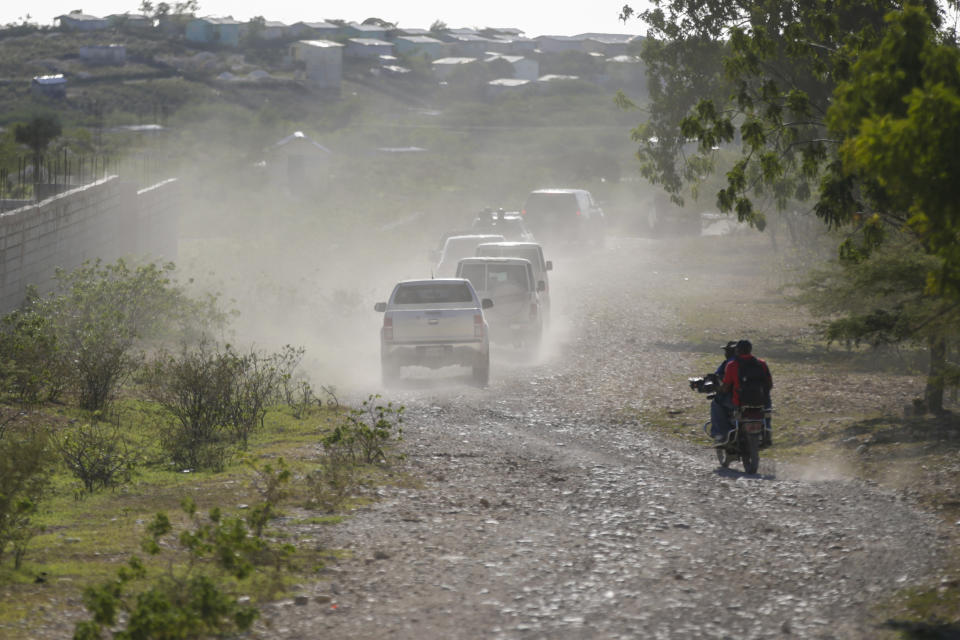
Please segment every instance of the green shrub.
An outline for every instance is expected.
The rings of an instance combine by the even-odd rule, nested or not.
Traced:
[[[228,344],[221,346],[202,338],[195,346],[183,346],[179,354],[162,353],[149,365],[145,378],[149,394],[175,419],[175,424],[161,433],[161,445],[174,462],[192,468],[221,469],[234,447],[246,449],[250,436],[262,426],[267,407],[280,398],[284,380],[289,379],[303,354],[303,350],[288,346],[276,354],[263,354],[253,351],[242,356]]]
[[[388,464],[392,458],[399,458],[389,452],[390,445],[402,440],[403,406],[378,403],[380,395],[369,395],[359,409],[350,409],[335,427],[321,439],[322,449],[318,467],[307,475],[306,481],[309,488],[308,506],[330,512],[336,511],[350,498],[361,483],[364,465],[375,464]],[[335,401],[333,391],[327,391]]]
[[[166,556],[165,569],[150,570],[136,555],[117,574],[116,579],[84,589],[84,604],[93,617],[75,626],[74,640],[101,640],[106,637],[117,639],[195,639],[225,636],[249,630],[259,613],[253,604],[240,602],[241,590],[251,588],[251,581],[255,573],[265,568],[280,572],[290,568],[288,562],[293,550],[289,545],[273,547],[239,517],[223,517],[218,508],[213,510],[204,518],[198,515],[195,504],[188,498],[181,505],[191,521],[191,527],[176,534],[168,517],[160,512],[148,527],[142,549],[151,556]]]
[[[33,404],[55,399],[67,383],[67,375],[57,354],[57,342],[49,319],[37,311],[35,303],[37,299],[35,292],[32,288],[20,308],[4,316],[0,322],[0,384],[5,392],[12,393],[20,403]]]
[[[113,488],[129,481],[135,465],[136,455],[118,422],[109,425],[99,421],[79,424],[62,432],[56,442],[57,448],[64,465],[82,483],[86,493],[94,493],[97,489]]]
[[[31,521],[47,489],[54,459],[49,448],[49,435],[45,428],[31,422],[26,415],[19,413],[7,413],[0,422],[0,554],[12,547],[15,560],[15,567],[19,569],[29,541],[39,530]]]
[[[260,467],[251,461],[250,465],[255,473],[254,486],[264,500],[252,508],[247,517],[247,523],[253,531],[256,536],[261,536],[264,528],[269,521],[279,515],[275,507],[290,494],[288,485],[292,475],[291,471],[283,458],[279,458],[275,466],[268,463]]]
[[[356,464],[389,463],[387,448],[389,444],[402,439],[403,406],[394,406],[391,401],[386,404],[378,403],[380,395],[370,395],[358,409],[351,409],[331,432],[322,438],[322,444],[326,453],[345,458]]]
[[[196,300],[188,297],[183,289],[170,279],[175,266],[150,264],[133,267],[120,260],[112,264],[89,262],[72,271],[57,270],[55,290],[46,296],[29,295],[23,307],[4,319],[0,340],[0,352],[9,389],[30,402],[54,396],[66,386],[75,393],[80,407],[92,411],[101,410],[119,387],[144,361],[143,350],[149,343],[196,331],[203,327],[222,324],[224,316],[216,309],[216,298]]]
[[[222,468],[230,452],[231,442],[226,430],[230,408],[230,402],[238,365],[236,356],[230,350],[222,351],[204,339],[194,348],[184,347],[178,355],[162,353],[151,363],[147,376],[148,392],[174,419],[174,425],[161,427],[160,444],[172,462],[188,468],[209,469],[217,470]]]
[[[253,351],[242,356],[235,356],[237,369],[231,396],[229,400],[228,422],[234,439],[243,450],[247,448],[249,437],[258,427],[262,428],[267,407],[270,403],[279,400],[284,387],[284,383],[292,378],[293,370],[298,366],[305,350],[287,345],[280,352],[266,355]]]

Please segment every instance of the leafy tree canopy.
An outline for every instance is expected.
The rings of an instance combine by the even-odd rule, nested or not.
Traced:
[[[817,192],[817,214],[833,227],[849,223],[865,204],[857,183],[845,171],[838,154],[841,142],[828,127],[826,117],[837,85],[848,80],[854,65],[863,53],[877,47],[886,27],[885,14],[899,10],[902,4],[886,0],[842,0],[838,2],[759,0],[703,3],[697,0],[656,0],[638,16],[651,26],[641,54],[649,68],[650,118],[633,132],[643,174],[681,200],[683,188],[708,176],[717,169],[718,150],[738,149],[724,188],[717,193],[717,206],[762,229],[765,225],[764,209],[785,207],[793,200],[805,201]],[[919,0],[916,5],[927,17],[931,28],[939,28],[942,16],[935,1]],[[627,19],[637,14],[627,5],[621,15]]]
[[[39,156],[44,152],[51,141],[61,135],[62,127],[58,118],[53,115],[39,115],[33,117],[28,123],[15,125],[14,134],[16,142],[29,146],[35,156]]]

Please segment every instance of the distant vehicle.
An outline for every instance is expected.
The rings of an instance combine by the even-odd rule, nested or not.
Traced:
[[[486,242],[505,241],[504,236],[499,234],[472,234],[468,235],[457,235],[448,237],[445,242],[433,274],[437,277],[451,277],[455,274],[458,262],[461,258],[474,256],[477,245]]]
[[[539,189],[531,192],[527,197],[521,212],[527,226],[540,242],[591,242],[602,246],[605,239],[605,218],[602,209],[597,205],[589,191],[582,189]]]
[[[476,256],[503,257],[511,257],[527,259],[531,264],[535,281],[537,285],[542,309],[544,325],[549,324],[551,304],[550,299],[550,286],[548,272],[553,270],[553,263],[544,259],[544,253],[541,245],[535,242],[508,242],[485,243],[478,245],[476,251]],[[542,289],[539,282],[543,282]]]
[[[402,366],[418,366],[437,368],[455,365],[471,367],[474,381],[481,386],[487,385],[489,378],[489,332],[483,309],[491,309],[494,303],[489,299],[480,299],[468,279],[405,280],[396,284],[388,301],[375,303],[374,310],[384,313],[381,335],[381,367],[383,383],[388,385],[400,379]]]
[[[494,307],[487,315],[492,341],[512,344],[517,347],[539,347],[543,330],[543,317],[539,294],[543,283],[538,284],[534,277],[531,262],[522,258],[490,257],[473,257],[460,260],[457,270],[457,277],[465,278],[471,282],[479,297],[492,299]]]
[[[487,209],[476,217],[473,223],[473,230],[477,232],[502,234],[507,241],[534,241],[534,236],[527,228],[523,219],[518,211],[508,212],[501,208],[495,211]]]

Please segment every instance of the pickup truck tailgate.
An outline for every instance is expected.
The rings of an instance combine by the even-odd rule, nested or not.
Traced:
[[[475,316],[479,315],[478,310],[471,308],[433,308],[412,308],[408,309],[396,308],[390,314],[393,321],[393,342],[414,342],[435,343],[471,341],[475,339]]]

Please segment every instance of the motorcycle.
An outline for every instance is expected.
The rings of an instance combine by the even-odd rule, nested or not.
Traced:
[[[731,422],[732,426],[724,442],[716,443],[713,447],[720,465],[726,469],[734,461],[742,461],[745,473],[756,474],[759,467],[759,450],[764,447],[764,441],[769,443],[771,408],[760,406],[742,406],[736,408]],[[712,401],[720,387],[720,382],[714,374],[707,374],[706,376],[688,379],[691,389],[707,394],[707,399]],[[712,422],[708,419],[703,426],[704,433],[710,438]]]

